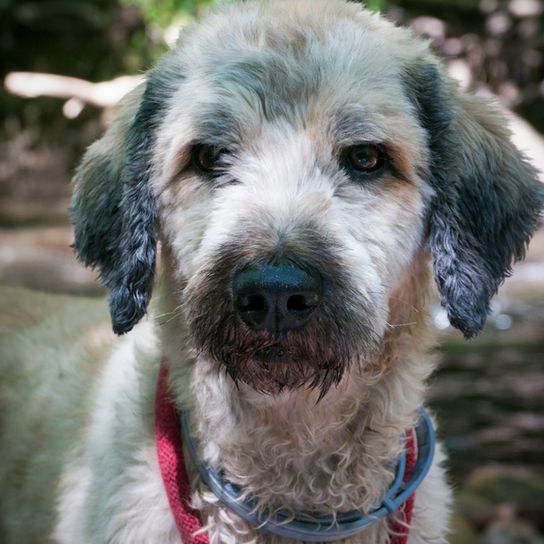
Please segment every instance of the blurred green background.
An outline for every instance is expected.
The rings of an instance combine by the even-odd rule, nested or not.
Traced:
[[[213,0],[0,0],[0,111],[0,284],[26,286],[50,291],[103,296],[92,271],[84,270],[75,260],[71,250],[72,233],[67,214],[71,172],[86,146],[99,136],[111,117],[114,99],[132,85],[174,41],[178,30],[219,1]],[[494,302],[493,313],[482,336],[466,343],[448,326],[440,306],[433,304],[432,322],[441,332],[441,367],[432,380],[429,400],[439,417],[443,439],[449,451],[452,480],[456,489],[457,503],[452,542],[494,544],[544,544],[544,231],[541,227],[530,247],[527,260],[518,265]],[[544,173],[544,2],[537,0],[369,0],[367,6],[429,38],[433,47],[444,59],[449,72],[465,90],[496,98],[509,113],[515,141]],[[19,77],[16,72],[45,73],[45,79]],[[52,75],[68,76],[74,79],[47,79]]]

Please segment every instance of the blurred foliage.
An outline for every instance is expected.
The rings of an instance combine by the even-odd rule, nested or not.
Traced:
[[[199,15],[208,6],[220,3],[225,3],[220,0],[121,0],[121,4],[129,6],[136,6],[140,9],[143,19],[148,23],[164,28],[172,24],[172,22],[181,19],[185,19]]]
[[[200,15],[204,9],[210,6],[234,0],[121,0],[122,5],[130,5],[137,6],[141,11],[143,17],[146,22],[164,28],[170,25],[174,21],[181,18],[184,19]],[[365,4],[369,9],[383,11],[387,6],[387,0],[368,0]]]
[[[367,8],[374,11],[385,11],[386,7],[387,7],[388,1],[386,0],[369,0],[366,2],[364,2]]]
[[[55,72],[93,80],[108,79],[122,73],[133,73],[154,59],[153,50],[156,43],[152,35],[146,35],[146,28],[136,8],[122,7],[117,1],[105,0],[86,0],[82,1],[64,0],[0,0],[0,71],[5,72],[11,69]]]
[[[139,8],[143,18],[146,23],[162,28],[166,28],[176,21],[186,21],[201,14],[207,8],[219,4],[224,4],[232,0],[120,0],[122,5],[129,6],[136,6]],[[375,11],[383,11],[387,6],[388,0],[370,0],[365,3],[368,8]]]
[[[140,10],[145,21],[151,24],[164,28],[171,24],[174,21],[181,18],[184,19],[200,15],[204,9],[211,6],[234,0],[121,0],[121,4],[137,6]],[[384,10],[387,5],[387,0],[368,0],[365,4],[370,10]]]

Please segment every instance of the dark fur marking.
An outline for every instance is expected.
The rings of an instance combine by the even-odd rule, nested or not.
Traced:
[[[269,121],[279,118],[296,119],[299,105],[308,102],[311,96],[318,89],[320,81],[320,73],[314,70],[309,77],[306,61],[301,60],[299,69],[286,62],[280,52],[260,52],[256,54],[246,54],[241,58],[216,68],[213,75],[217,89],[221,92],[221,102],[228,104],[232,98],[232,111],[239,112],[239,101],[244,100],[252,110],[256,108],[263,118]],[[235,93],[231,92],[234,87]]]
[[[442,304],[447,311],[451,324],[469,338],[481,330],[489,312],[490,300],[506,276],[510,275],[512,261],[523,258],[528,241],[536,228],[539,212],[543,204],[540,184],[535,179],[535,172],[503,134],[494,134],[491,128],[476,119],[470,119],[478,132],[479,142],[467,142],[462,123],[468,122],[467,116],[454,101],[435,66],[426,64],[413,67],[404,75],[407,92],[417,111],[421,124],[428,134],[428,144],[431,152],[430,183],[437,193],[430,205],[428,220],[428,243],[434,258],[434,273]],[[469,154],[468,149],[479,149],[477,154]]]
[[[155,204],[149,181],[153,148],[156,138],[155,134],[167,101],[179,83],[181,73],[169,74],[165,78],[166,63],[162,63],[149,74],[145,91],[138,110],[130,127],[123,146],[125,155],[118,172],[114,170],[115,157],[89,157],[79,170],[79,177],[95,176],[92,181],[86,180],[84,190],[76,190],[71,211],[76,225],[76,236],[75,247],[80,257],[87,265],[100,267],[100,279],[110,290],[110,310],[114,333],[121,334],[128,332],[144,316],[152,291],[156,254],[156,222]]]
[[[75,241],[74,246],[81,260],[88,266],[103,266],[110,269],[114,264],[116,252],[116,241],[121,228],[119,205],[121,197],[121,185],[111,182],[117,175],[110,157],[102,157],[86,156],[77,171],[76,178],[85,179],[85,183],[77,183],[70,212],[75,225]]]

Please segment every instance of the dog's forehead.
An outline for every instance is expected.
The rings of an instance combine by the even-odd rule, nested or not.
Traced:
[[[408,57],[419,54],[424,46],[404,29],[398,28],[356,5],[338,1],[329,2],[296,0],[292,2],[253,2],[229,7],[213,15],[192,29],[180,40],[179,53],[183,59],[185,81],[184,86],[191,94],[191,108],[198,132],[213,140],[215,134],[235,133],[248,134],[247,127],[253,117],[257,123],[280,117],[307,122],[309,117],[333,119],[340,126],[355,111],[360,119],[373,113],[397,116],[406,114],[408,102],[404,98],[401,74]]]

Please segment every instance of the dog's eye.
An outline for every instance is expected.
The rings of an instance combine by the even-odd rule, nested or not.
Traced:
[[[345,166],[350,170],[359,174],[363,174],[375,172],[383,166],[385,157],[383,152],[378,146],[370,144],[359,144],[346,149],[343,154],[343,161]]]
[[[227,149],[216,146],[203,144],[199,144],[193,147],[192,158],[193,164],[200,170],[207,173],[218,174],[222,173],[226,168],[225,158],[229,153]]]

